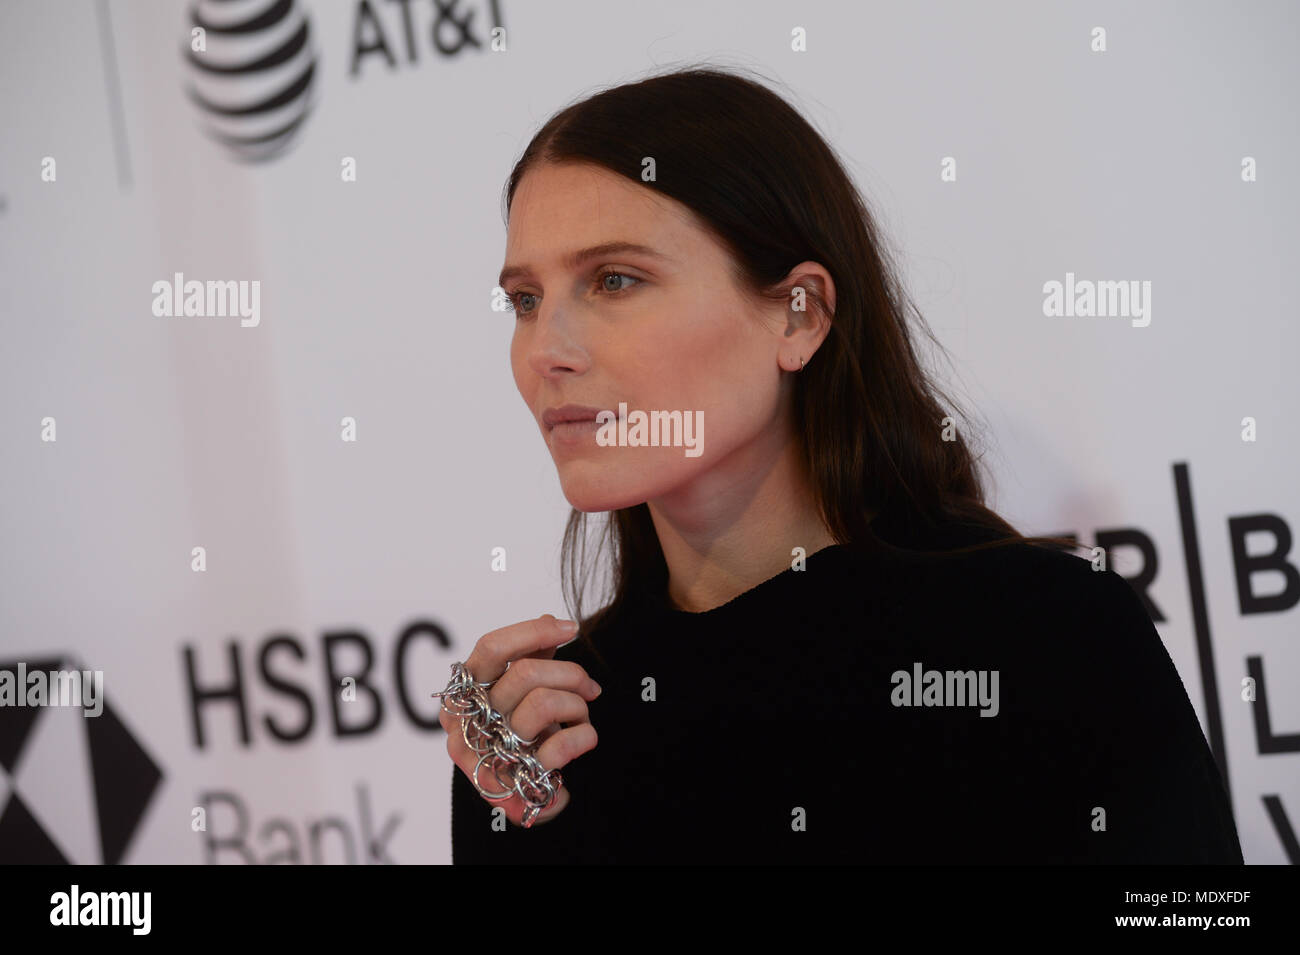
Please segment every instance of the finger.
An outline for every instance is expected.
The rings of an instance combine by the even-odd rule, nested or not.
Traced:
[[[506,671],[508,662],[528,654],[568,642],[575,635],[560,628],[560,621],[550,613],[536,619],[517,623],[490,632],[479,639],[465,664],[476,682],[488,682],[496,680]]]
[[[539,687],[569,691],[590,700],[596,698],[601,689],[580,664],[572,661],[543,660],[529,657],[514,659],[504,674],[489,692],[489,703],[499,712],[511,714],[530,692]]]
[[[561,661],[537,661],[555,667],[577,667],[582,694],[546,686],[528,685],[522,700],[507,711],[503,710],[506,725],[522,739],[530,741],[529,745],[538,746],[560,729],[562,723],[578,723],[590,720],[587,700],[599,695],[601,689],[576,665]],[[473,752],[464,739],[463,728],[459,719],[445,712],[438,717],[448,735],[447,752],[459,766],[463,757]],[[479,754],[474,753],[472,758],[477,759]]]
[[[590,722],[583,722],[560,730],[543,742],[536,752],[536,757],[545,770],[560,770],[573,760],[595,748],[598,742],[598,736],[594,727]]]
[[[595,748],[598,738],[595,730],[590,723],[583,723],[559,731],[537,750],[536,757],[546,772],[554,770],[562,777],[562,769],[579,756]],[[570,803],[571,793],[562,782],[555,795],[555,801],[534,820],[534,826],[546,822],[558,815]],[[508,802],[507,818],[517,825],[522,825],[522,817],[527,804],[517,796]]]
[[[527,654],[515,659],[553,659],[559,647],[558,643],[556,646],[548,647]]]
[[[535,752],[535,756],[543,771],[560,770],[574,759],[594,748],[599,740],[593,726],[587,721],[560,730],[547,739]],[[479,784],[490,793],[501,794],[509,789],[509,774],[504,769],[499,780],[493,771],[493,758],[485,758],[464,746],[462,741],[458,753],[451,754],[455,765],[473,783],[477,771]],[[505,806],[509,818],[518,824],[526,804],[517,794],[508,799],[484,799],[494,805]],[[562,785],[557,796],[562,796],[564,790]],[[550,809],[557,809],[555,804]],[[449,753],[452,748],[449,742]]]
[[[567,787],[562,785],[557,793],[555,804],[548,809],[539,814],[534,822],[534,826],[540,825],[549,821],[565,809],[571,799],[571,795]],[[516,825],[522,825],[521,821],[516,823]]]
[[[439,720],[446,732],[447,738],[446,748],[453,761],[459,766],[463,766],[463,761],[466,755],[473,752],[465,742],[462,721],[457,717],[444,710],[440,715]],[[472,771],[472,761],[477,758],[477,754],[473,754],[470,767]]]
[[[589,721],[587,701],[575,693],[547,687],[534,687],[507,717],[507,724],[517,735],[526,740],[537,738],[555,722],[571,722],[576,723]]]
[[[450,737],[459,735],[460,722],[459,719],[451,715],[445,708],[440,708],[439,721],[443,729]]]
[[[535,754],[544,771],[560,770],[577,757],[595,748],[599,738],[589,721],[562,729],[546,740]],[[508,787],[495,777],[491,769],[491,760],[484,760],[462,745],[462,753],[453,760],[472,782],[477,771],[479,775],[479,782],[491,793],[503,793]],[[508,818],[514,825],[522,825],[522,817],[527,805],[517,794],[507,799],[487,800],[491,805],[504,807]],[[533,825],[550,820],[568,805],[570,795],[566,787],[561,783],[554,803],[538,816]]]

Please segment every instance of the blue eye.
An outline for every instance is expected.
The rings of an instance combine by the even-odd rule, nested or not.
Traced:
[[[629,275],[613,270],[609,270],[601,273],[598,277],[598,281],[602,283],[603,290],[612,294],[617,294],[627,289],[623,288],[610,288],[605,284],[606,280],[611,278],[622,279],[629,279],[635,282],[640,282],[641,280]]]
[[[526,314],[532,311],[532,309],[521,309],[516,302],[517,298],[521,299],[525,297],[532,298],[538,297],[534,296],[529,293],[514,293],[507,296],[506,306],[506,310],[518,312],[520,314]]]
[[[611,288],[608,283],[609,278],[620,280],[625,279],[635,283],[641,283],[641,279],[613,269],[608,269],[597,274],[594,279],[593,287],[597,288],[610,296],[617,296],[628,290],[627,286]],[[535,304],[529,308],[521,308],[523,298],[536,299],[541,297],[530,293],[517,293],[507,294],[506,310],[515,311],[518,316],[529,314],[535,310]]]

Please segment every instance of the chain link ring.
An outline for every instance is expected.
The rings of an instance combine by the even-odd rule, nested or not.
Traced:
[[[534,755],[540,735],[526,740],[518,736],[509,726],[504,715],[490,705],[487,692],[496,681],[476,682],[462,661],[451,664],[452,675],[445,689],[431,696],[441,699],[443,708],[460,721],[462,737],[467,747],[479,757],[472,778],[476,790],[487,800],[500,801],[518,795],[525,804],[521,827],[530,828],[538,815],[555,803],[563,779],[558,770],[545,770]],[[485,762],[501,791],[491,793],[480,783],[479,776]]]

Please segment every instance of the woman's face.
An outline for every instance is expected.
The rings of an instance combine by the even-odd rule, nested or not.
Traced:
[[[566,499],[581,512],[610,510],[709,488],[712,495],[744,484],[744,476],[788,441],[781,416],[786,403],[778,357],[791,349],[781,306],[766,309],[743,296],[730,276],[728,254],[682,204],[592,164],[542,164],[525,173],[513,198],[501,285],[515,306],[511,358],[514,379],[552,454]],[[691,431],[676,430],[661,440],[690,438],[696,446],[598,445],[596,424],[548,427],[543,412],[571,404],[619,413],[622,402],[627,412],[678,412]],[[647,248],[583,253],[613,243],[628,243]],[[718,480],[700,482],[709,473]]]

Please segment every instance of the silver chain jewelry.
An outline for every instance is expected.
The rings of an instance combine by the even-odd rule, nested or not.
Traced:
[[[518,795],[526,805],[522,820],[522,828],[530,828],[538,815],[554,803],[563,781],[559,770],[545,770],[535,756],[537,737],[522,740],[508,725],[504,715],[490,706],[487,690],[497,681],[476,682],[462,661],[451,664],[452,675],[445,690],[431,696],[443,699],[443,708],[460,720],[462,736],[467,747],[479,756],[472,778],[475,787],[486,800],[499,801]],[[478,780],[485,761],[502,792],[489,792]]]

